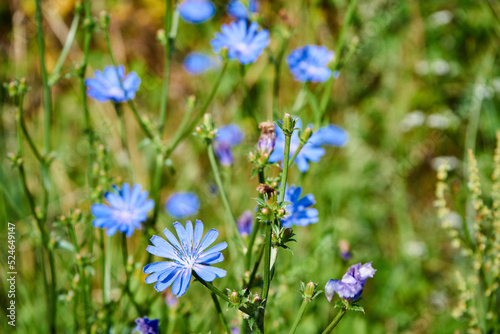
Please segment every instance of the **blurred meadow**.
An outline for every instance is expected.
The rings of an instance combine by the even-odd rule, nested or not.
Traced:
[[[460,236],[475,226],[474,197],[468,189],[468,149],[472,149],[477,160],[482,191],[480,198],[496,212],[496,187],[493,179],[496,133],[500,128],[500,47],[500,2],[493,0],[440,0],[426,1],[358,0],[347,28],[344,24],[350,0],[260,1],[257,17],[260,27],[269,30],[271,42],[255,63],[242,67],[232,60],[208,109],[217,127],[235,122],[244,134],[243,141],[231,149],[235,160],[230,167],[220,166],[220,173],[235,217],[256,207],[258,177],[253,177],[248,155],[259,139],[258,122],[282,120],[285,111],[316,127],[334,124],[347,131],[348,141],[343,147],[328,147],[324,156],[303,174],[294,164],[289,171],[287,183],[301,185],[304,194],[314,194],[319,220],[316,224],[293,227],[296,242],[289,243],[292,253],[280,249],[266,309],[266,333],[287,333],[301,305],[300,282],[316,282],[321,291],[329,279],[341,278],[351,264],[372,262],[377,273],[367,281],[360,304],[366,312],[348,312],[335,330],[340,333],[499,333],[500,293],[496,288],[485,303],[475,261],[457,246],[438,215],[435,201],[438,165],[448,158],[447,217]],[[176,220],[165,212],[164,203],[174,192],[195,192],[201,201],[198,213],[178,221],[202,219],[206,231],[212,227],[221,232],[217,242],[228,241],[227,218],[204,142],[193,135],[186,136],[164,161],[160,160],[162,178],[155,206],[159,211],[128,239],[127,266],[122,260],[121,232],[107,239],[111,270],[109,303],[103,302],[101,230],[92,226],[91,204],[103,201],[102,194],[114,184],[137,183],[153,194],[157,164],[155,147],[140,128],[127,102],[123,104],[123,123],[111,103],[100,103],[82,94],[79,78],[86,33],[83,9],[75,38],[57,77],[52,77],[75,15],[76,0],[42,0],[46,70],[56,82],[50,87],[53,103],[50,124],[50,166],[41,165],[24,139],[22,165],[26,174],[26,182],[39,210],[46,199],[45,223],[55,267],[51,275],[43,239],[12,154],[18,152],[17,104],[9,95],[8,83],[25,77],[29,89],[24,98],[24,123],[41,153],[45,149],[43,92],[35,16],[36,0],[9,0],[0,2],[0,81],[8,86],[0,91],[0,235],[2,270],[0,274],[2,333],[132,332],[137,317],[160,319],[160,333],[224,333],[205,287],[193,281],[186,294],[177,299],[166,289],[162,294],[146,283],[142,268],[152,260],[146,250],[151,235],[159,235]],[[150,0],[91,0],[91,14],[96,20],[91,36],[85,79],[112,63],[102,23],[108,12],[110,45],[117,63],[141,77],[141,84],[133,101],[141,117],[155,126],[161,105],[165,64],[165,47],[157,37],[159,29],[164,29],[165,2]],[[216,56],[209,42],[222,25],[234,20],[226,13],[227,2],[215,0],[215,17],[197,25],[179,19],[170,65],[168,99],[162,142],[170,144],[194,96],[197,108],[205,102],[220,73],[221,65],[197,76],[186,72],[182,62],[191,51]],[[285,60],[276,66],[276,58],[283,45],[285,58],[292,50],[307,44],[323,45],[336,52],[338,76],[333,82],[323,118],[317,119],[315,108],[327,83],[302,83],[294,79]],[[296,333],[321,333],[337,312],[322,294],[309,304]],[[8,221],[16,225],[16,329],[8,325],[7,239]],[[241,288],[245,261],[225,249],[225,261],[216,265],[229,273],[213,282],[221,291]],[[50,306],[47,302],[47,285],[56,276],[56,328],[49,328]],[[229,326],[241,329],[242,313],[220,302]],[[86,98],[94,136],[93,147],[89,145],[83,102]],[[130,289],[144,314],[140,314],[123,287],[126,269],[130,272]],[[470,281],[466,290],[474,295],[465,303],[457,272]],[[491,249],[500,249],[498,231],[493,228],[482,232],[495,243]],[[280,166],[266,167],[267,177],[278,177]],[[345,241],[350,245],[351,259],[341,257]],[[337,52],[341,31],[345,33],[340,56]],[[98,176],[93,186],[89,186],[89,171]],[[498,275],[492,274],[487,279],[498,286]],[[292,108],[302,93],[302,108]],[[467,310],[462,316],[455,311],[464,304]],[[256,246],[263,242],[263,232],[257,234]],[[95,242],[92,250],[88,232]],[[498,257],[491,262],[500,267]],[[129,151],[123,149],[124,138]]]

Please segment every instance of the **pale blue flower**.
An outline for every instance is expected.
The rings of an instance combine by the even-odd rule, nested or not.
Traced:
[[[357,300],[361,296],[365,283],[368,278],[373,277],[376,271],[372,266],[372,262],[364,264],[359,263],[350,267],[347,272],[342,278],[342,280],[334,280],[332,279],[328,281],[325,287],[325,295],[330,302],[335,292],[342,298],[348,300]]]
[[[88,78],[84,81],[87,88],[87,95],[92,98],[100,102],[112,101],[116,103],[123,102],[133,99],[135,96],[136,92],[139,88],[141,81],[135,72],[131,72],[125,76],[124,66],[120,65],[116,68],[113,66],[108,66],[104,68],[103,73],[97,70],[94,72],[95,78]]]
[[[293,185],[286,188],[284,199],[285,202],[288,202],[292,204],[287,205],[285,209],[287,214],[282,221],[282,226],[288,228],[293,226],[291,225],[306,226],[318,222],[318,210],[310,207],[316,203],[313,194],[308,194],[301,198],[302,188]]]
[[[155,283],[155,289],[160,292],[172,285],[171,292],[178,297],[185,294],[190,284],[191,278],[193,271],[202,279],[207,282],[212,282],[216,277],[220,278],[226,276],[226,271],[222,269],[210,266],[223,261],[224,257],[220,251],[224,250],[227,246],[226,242],[220,243],[207,250],[206,249],[217,239],[219,232],[214,229],[209,230],[202,240],[204,226],[200,220],[196,220],[194,230],[191,221],[187,221],[185,228],[177,222],[174,223],[174,227],[177,233],[179,240],[166,228],[163,232],[168,241],[158,236],[154,236],[150,239],[154,246],[148,246],[147,251],[151,254],[171,260],[153,263],[146,265],[142,271],[146,274],[151,274],[144,280],[148,284]]]
[[[313,82],[324,82],[330,77],[331,71],[327,65],[334,57],[334,52],[330,51],[324,46],[306,45],[306,46],[293,50],[286,59],[290,70],[296,80],[304,82],[310,81]]]
[[[343,146],[347,141],[347,135],[344,130],[334,125],[330,125],[320,129],[312,135],[296,157],[295,162],[301,172],[306,172],[309,167],[309,162],[318,162],[326,151],[320,146],[324,145]],[[273,163],[281,161],[284,159],[284,155],[285,137],[283,131],[277,126],[275,126],[276,136],[276,143],[273,151],[269,158],[269,162]],[[290,158],[291,158],[299,146],[300,142],[298,131],[296,130],[292,134],[290,146]],[[302,128],[302,123],[300,119],[296,123],[295,129],[303,129]]]
[[[252,231],[253,227],[253,220],[254,220],[252,211],[250,210],[245,210],[237,220],[237,227],[240,234],[240,235],[245,236],[250,235]]]
[[[264,29],[257,31],[259,27],[255,21],[248,24],[246,20],[234,21],[229,25],[223,25],[221,29],[221,33],[216,33],[216,37],[210,41],[213,48],[214,52],[219,53],[222,48],[228,48],[228,59],[236,59],[242,64],[247,64],[255,62],[262,53],[264,48],[268,46],[270,42],[269,37],[269,32]]]
[[[206,21],[213,17],[215,13],[215,7],[211,1],[205,0],[186,0],[178,5],[178,10],[180,15],[185,21],[196,24]]]
[[[91,207],[92,214],[96,217],[93,221],[94,226],[100,228],[107,229],[106,234],[112,236],[118,231],[126,234],[127,238],[131,236],[135,229],[141,229],[141,223],[147,219],[147,214],[154,206],[154,201],[150,199],[147,201],[148,191],[141,192],[141,185],[135,184],[131,191],[129,183],[124,183],[121,190],[116,186],[112,186],[116,192],[107,192],[104,196],[110,206],[103,204],[93,204]]]
[[[165,206],[167,212],[173,217],[178,219],[192,215],[198,212],[200,204],[198,197],[195,193],[189,192],[179,192],[171,195],[167,200]]]
[[[138,318],[135,320],[136,324],[136,326],[133,331],[133,333],[146,334],[158,334],[159,330],[159,319],[148,319],[148,317],[144,317],[142,318]]]
[[[214,143],[214,149],[217,156],[222,165],[227,167],[233,164],[234,160],[232,153],[231,147],[238,144],[242,142],[244,135],[243,133],[236,124],[232,123],[217,130],[217,134]]]
[[[193,52],[188,55],[184,60],[183,64],[183,68],[189,73],[195,75],[201,74],[213,68],[218,66],[219,62],[217,58],[205,55],[206,54],[197,53]]]
[[[248,20],[250,15],[251,14],[256,13],[258,9],[258,5],[259,5],[257,0],[250,0],[248,8],[240,1],[238,0],[232,0],[227,6],[227,10],[228,14],[238,20]]]

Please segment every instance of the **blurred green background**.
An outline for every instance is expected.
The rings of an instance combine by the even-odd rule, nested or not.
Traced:
[[[286,333],[300,306],[299,282],[317,281],[322,289],[329,278],[340,278],[351,263],[372,261],[378,273],[367,282],[362,301],[366,314],[350,312],[337,328],[342,333],[466,333],[467,323],[450,316],[458,296],[454,270],[470,266],[453,247],[438,221],[433,204],[438,157],[449,156],[454,166],[452,174],[458,201],[464,201],[465,175],[464,155],[468,147],[476,152],[488,195],[496,130],[500,129],[500,69],[498,65],[500,34],[500,5],[499,1],[435,0],[405,1],[359,0],[347,36],[347,44],[359,38],[357,50],[341,70],[326,111],[330,122],[347,129],[350,142],[343,148],[328,148],[320,163],[314,163],[303,176],[294,166],[288,182],[302,185],[305,193],[314,194],[320,219],[316,225],[295,228],[297,243],[292,244],[293,253],[280,251],[275,279],[272,283],[267,325],[269,333]],[[63,69],[64,78],[54,87],[53,148],[58,157],[51,169],[53,184],[49,215],[54,219],[78,207],[88,216],[88,191],[85,184],[89,148],[85,137],[83,111],[73,64],[80,61],[83,32],[79,32]],[[156,0],[114,1],[92,1],[94,17],[102,10],[110,12],[112,47],[118,62],[139,74],[143,82],[135,100],[141,114],[156,119],[159,110],[164,48],[156,41],[156,31],[163,26],[164,2]],[[18,177],[9,160],[2,157],[0,177],[0,244],[6,240],[6,222],[17,223],[18,309],[18,333],[45,332],[45,298],[40,277],[39,237]],[[25,100],[25,115],[29,130],[39,143],[43,141],[40,79],[34,19],[34,1],[12,0],[0,2],[0,82],[25,77],[31,89]],[[271,52],[280,47],[282,29],[294,31],[286,53],[304,44],[320,44],[334,50],[347,7],[348,0],[288,1],[261,1],[260,24],[271,32]],[[235,216],[255,206],[257,179],[250,179],[250,166],[245,156],[258,139],[258,128],[242,103],[243,97],[237,65],[233,63],[209,109],[218,125],[236,122],[246,134],[244,143],[235,148],[235,165],[222,171]],[[226,2],[216,0],[217,15],[208,22],[196,26],[180,21],[172,67],[166,132],[168,141],[180,124],[187,96],[206,97],[217,75],[217,70],[195,77],[183,71],[182,60],[191,51],[211,52],[209,41],[229,18],[225,13]],[[173,169],[165,170],[160,206],[173,191],[195,191],[203,203],[197,216],[207,227],[220,229],[223,241],[225,213],[219,197],[211,191],[214,181],[202,141],[191,135],[171,155]],[[144,137],[127,108],[126,123],[132,158],[129,162],[120,145],[118,120],[111,104],[88,103],[99,138],[110,148],[111,175],[128,182],[127,163],[134,165],[138,183],[149,189],[152,176],[152,151],[138,147]],[[169,311],[175,333],[218,333],[222,329],[202,285],[193,283],[186,295]],[[74,1],[44,1],[44,23],[48,72],[55,66],[73,16]],[[271,104],[273,72],[268,64],[269,53],[265,53],[248,70],[245,79],[250,88],[251,106],[260,121],[266,120]],[[58,327],[61,333],[73,331],[72,304],[68,293],[72,288],[74,253],[60,249],[57,256],[59,301]],[[5,90],[0,91],[0,157],[16,151],[15,109]],[[322,295],[310,305],[297,332],[317,333],[325,328],[335,314],[332,306]],[[137,264],[132,282],[138,294],[157,294],[153,287],[143,284],[144,240],[137,231],[130,240]],[[102,31],[93,34],[87,76],[111,63]],[[280,109],[290,108],[301,88],[283,63],[281,74]],[[129,332],[138,314],[127,304],[118,306],[113,316],[116,333]],[[241,278],[242,262],[228,256],[221,266],[232,274],[213,283],[221,289],[236,287],[237,279]],[[32,155],[26,154],[27,183],[35,194],[40,194],[40,170]],[[100,301],[100,268],[96,261],[92,293],[97,319]],[[354,257],[347,264],[340,259],[338,240],[348,240]],[[148,317],[161,319],[167,311],[162,298],[158,298]],[[112,282],[122,280],[117,240]],[[173,219],[162,211],[157,229],[171,226]],[[314,120],[309,106],[298,114],[306,124]],[[2,293],[0,314],[5,314],[8,300]],[[6,292],[5,272],[0,273],[0,287]],[[237,325],[237,313],[231,310],[226,315]],[[67,240],[64,230],[56,227],[54,233]],[[2,247],[2,265],[7,251]]]

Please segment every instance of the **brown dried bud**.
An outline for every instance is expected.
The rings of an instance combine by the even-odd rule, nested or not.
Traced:
[[[259,123],[259,127],[261,130],[261,134],[257,146],[259,152],[261,156],[269,156],[274,149],[276,139],[275,128],[274,124],[269,121]]]
[[[272,187],[266,184],[260,183],[256,190],[260,193],[262,194],[266,194],[269,197],[273,196],[276,192],[276,190]]]

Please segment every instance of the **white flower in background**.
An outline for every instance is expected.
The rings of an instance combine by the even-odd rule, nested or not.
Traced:
[[[450,11],[446,10],[441,10],[443,11],[439,11],[432,14],[428,17],[429,24],[435,27],[446,25],[451,22],[453,18],[453,14]]]
[[[402,129],[403,132],[407,132],[416,127],[421,126],[424,124],[426,118],[425,114],[421,111],[420,110],[416,110],[409,113],[400,121],[400,125]]]
[[[442,59],[438,59],[434,61],[433,61],[431,66],[433,71],[436,75],[441,76],[448,74],[450,71],[450,66],[448,62]]]
[[[435,170],[437,171],[440,165],[444,163],[445,159],[446,160],[448,161],[449,169],[453,170],[457,168],[460,162],[456,157],[452,156],[438,156],[440,157],[435,157],[431,162],[431,167]]]

